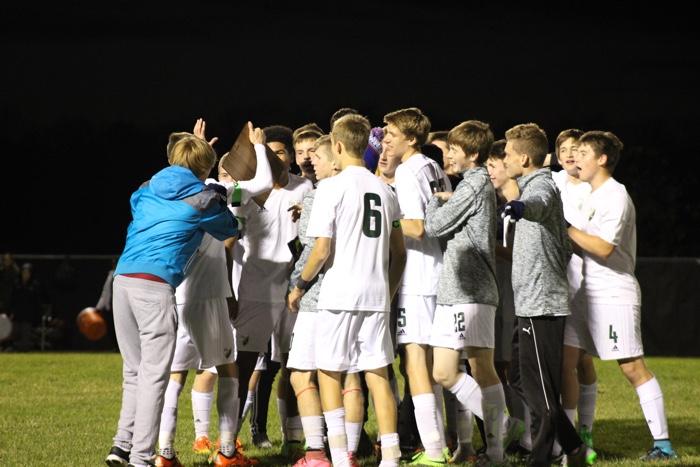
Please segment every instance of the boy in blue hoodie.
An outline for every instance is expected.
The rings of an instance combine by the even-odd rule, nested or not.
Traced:
[[[113,289],[113,308],[116,334],[123,360],[123,390],[121,411],[113,446],[105,461],[109,466],[137,466],[153,465],[160,418],[176,340],[177,318],[174,289],[183,281],[186,269],[205,232],[222,241],[237,234],[237,222],[227,207],[225,191],[203,183],[217,161],[214,150],[206,141],[193,135],[172,135],[167,154],[170,166],[160,171],[131,195],[132,221],[128,228],[125,248],[116,267]]]

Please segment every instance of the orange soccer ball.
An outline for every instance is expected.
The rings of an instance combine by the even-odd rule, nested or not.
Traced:
[[[93,307],[86,307],[77,315],[77,325],[80,332],[89,340],[96,341],[102,338],[106,333],[106,323],[99,310]]]

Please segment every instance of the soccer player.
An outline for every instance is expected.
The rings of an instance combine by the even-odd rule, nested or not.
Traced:
[[[548,148],[546,133],[533,122],[514,126],[506,132],[505,165],[508,176],[517,179],[521,198],[507,203],[503,212],[518,222],[515,232],[513,248],[512,279],[516,315],[518,319],[517,350],[512,356],[514,364],[512,371],[516,388],[526,402],[531,412],[533,434],[531,460],[533,466],[550,466],[554,439],[558,439],[567,455],[570,466],[591,464],[596,454],[584,445],[562,408],[560,398],[562,347],[565,321],[569,313],[568,286],[566,270],[571,252],[571,246],[567,236],[561,200],[549,170],[542,167]]]
[[[477,465],[501,464],[504,459],[503,447],[505,400],[503,388],[493,364],[494,322],[498,298],[495,270],[496,201],[494,189],[484,164],[488,157],[493,140],[493,134],[488,124],[471,119],[460,124],[450,131],[448,137],[449,147],[448,160],[454,172],[462,173],[463,178],[452,194],[439,189],[431,199],[427,211],[425,227],[427,235],[445,240],[446,248],[437,293],[437,307],[429,341],[434,353],[433,378],[456,396],[459,402],[484,420],[487,448],[477,461]],[[459,370],[461,352],[465,347],[476,381]]]
[[[226,198],[216,189],[205,185],[204,181],[215,164],[216,156],[212,147],[201,138],[189,134],[178,138],[167,150],[169,166],[157,173],[131,195],[132,221],[128,228],[125,248],[116,267],[113,288],[113,305],[116,334],[123,360],[123,390],[121,411],[113,446],[105,461],[110,466],[132,465],[142,467],[153,463],[161,413],[176,341],[177,317],[174,290],[184,279],[185,267],[199,246],[205,232],[222,241],[238,233],[236,221],[226,206]]]
[[[368,140],[370,125],[366,118],[356,115],[348,115],[335,122],[331,135],[332,150],[340,165],[341,173],[332,178],[332,183],[321,183],[316,194],[306,236],[317,238],[308,261],[288,299],[290,310],[297,311],[302,296],[323,266],[328,263],[319,294],[315,351],[321,401],[328,432],[328,440],[334,467],[350,466],[342,396],[342,374],[353,368],[363,371],[374,403],[382,451],[381,467],[397,466],[400,455],[398,435],[396,431],[396,404],[388,379],[387,367],[394,359],[388,320],[390,302],[398,287],[405,262],[405,252],[399,220],[400,214],[398,204],[390,188],[365,169],[362,158]]]
[[[438,238],[425,235],[425,211],[433,193],[452,191],[449,181],[437,163],[420,153],[420,147],[424,144],[430,129],[430,120],[418,108],[408,108],[386,114],[383,122],[387,125],[385,140],[387,156],[401,157],[401,163],[395,171],[395,189],[402,217],[401,226],[404,234],[407,259],[398,299],[397,334],[397,344],[404,346],[405,364],[418,430],[425,450],[417,454],[412,462],[418,465],[435,461],[447,463],[444,451],[446,447],[442,416],[442,388],[432,380],[431,373],[432,352],[429,346],[442,260],[442,251]]]
[[[592,430],[597,392],[597,378],[591,354],[595,349],[588,328],[585,291],[581,288],[583,259],[574,251],[567,267],[571,315],[566,320],[562,366],[562,405],[569,419],[574,423],[577,406],[579,410],[578,423],[579,435],[589,447],[593,447]],[[555,152],[557,160],[563,170],[551,173],[561,195],[565,219],[568,223],[580,229],[586,221],[582,211],[591,192],[591,186],[579,179],[575,159],[578,148],[578,141],[583,132],[577,129],[569,129],[561,132],[555,142]]]
[[[234,323],[237,333],[238,360],[241,385],[239,393],[241,399],[245,400],[248,390],[248,383],[259,353],[268,352],[268,343],[272,337],[273,359],[281,361],[283,369],[296,314],[287,313],[285,301],[288,288],[289,273],[293,265],[293,254],[289,246],[297,236],[297,224],[293,221],[290,209],[302,203],[304,194],[314,188],[309,180],[285,171],[281,180],[276,180],[262,207],[252,200],[233,209],[236,216],[244,220],[243,236],[233,247],[235,266],[233,270],[233,282],[238,300],[238,314]],[[284,369],[278,385],[278,410],[284,443],[283,450],[288,450],[287,441],[301,441],[302,429],[296,407],[296,400],[288,380],[288,373]],[[288,169],[293,160],[293,132],[287,127],[275,125],[263,129],[267,144]],[[266,384],[264,374],[258,386],[257,405],[266,407],[272,383]],[[261,420],[254,435],[266,432],[265,420]],[[291,419],[288,427],[287,416]]]
[[[198,405],[205,405],[201,418],[195,417],[195,428],[197,432],[209,418],[211,391],[215,378],[212,373],[202,369],[216,367],[218,378],[217,406],[219,415],[220,448],[213,458],[214,465],[241,465],[250,462],[236,448],[235,441],[239,412],[238,385],[234,336],[230,320],[229,302],[233,299],[229,282],[230,274],[224,243],[205,233],[200,246],[188,266],[185,279],[175,292],[178,309],[178,331],[170,379],[166,389],[159,434],[159,454],[156,460],[156,467],[176,467],[180,465],[173,446],[176,426],[178,401],[189,369],[197,370],[192,394],[194,411],[198,411]],[[249,123],[249,138],[255,148],[257,167],[254,179],[228,184],[227,196],[230,200],[235,190],[239,193],[232,197],[246,200],[272,188],[272,176],[264,145],[264,134],[260,128],[255,128]],[[226,173],[222,166],[225,156],[219,161],[219,173]],[[221,177],[222,187],[226,184],[225,177]],[[194,444],[204,444],[200,437]],[[207,184],[217,182],[212,179],[207,179]],[[203,131],[197,135],[205,139]]]
[[[309,290],[300,301],[299,313],[294,328],[292,343],[287,364],[291,371],[290,380],[296,395],[307,447],[304,457],[297,462],[297,466],[330,467],[330,462],[326,457],[323,438],[324,434],[323,415],[317,384],[314,345],[316,335],[317,309],[317,302],[323,275],[321,271]],[[345,408],[349,455],[353,458],[358,446],[363,417],[363,400],[359,373],[346,374],[343,402]],[[316,192],[316,189],[305,195],[299,223],[299,238],[304,247],[290,279],[290,287],[293,288],[309,257],[314,244],[314,239],[305,236]],[[335,175],[338,171],[338,165],[331,150],[330,136],[324,135],[316,141],[311,159],[318,180],[322,181]]]
[[[296,163],[300,168],[302,176],[308,179],[315,185],[317,180],[316,179],[313,165],[311,160],[313,155],[315,141],[324,134],[319,126],[314,123],[310,123],[298,128],[293,132],[293,143],[295,154],[295,159]]]
[[[625,187],[612,177],[621,156],[623,144],[612,132],[590,131],[580,136],[576,164],[581,180],[590,184],[592,192],[584,208],[584,228],[569,227],[569,236],[582,255],[584,263],[583,287],[588,304],[588,324],[597,354],[603,360],[617,360],[621,370],[635,390],[654,442],[653,446],[641,460],[648,461],[672,459],[677,457],[670,441],[662,391],[658,381],[645,364],[640,324],[641,292],[634,273],[636,258],[636,218],[635,207]]]

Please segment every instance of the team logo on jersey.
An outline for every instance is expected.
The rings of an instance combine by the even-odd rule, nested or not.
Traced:
[[[460,333],[458,337],[460,338],[458,339],[463,339],[461,340],[465,339],[465,337],[463,333]]]
[[[531,327],[526,327],[528,328],[523,327],[522,330],[529,335],[530,335],[531,331]]]
[[[618,345],[613,345],[612,349],[610,350],[613,351],[619,351],[618,347],[616,346]]]
[[[397,334],[400,335],[405,335],[406,333],[404,329],[400,329]]]
[[[240,336],[241,345],[244,346],[249,342],[249,336]]]
[[[231,354],[232,350],[233,349],[227,348],[225,349],[224,350],[224,355],[227,360]]]

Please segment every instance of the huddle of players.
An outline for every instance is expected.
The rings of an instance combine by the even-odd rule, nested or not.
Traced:
[[[591,355],[617,360],[636,390],[656,444],[645,458],[675,457],[668,438],[661,389],[644,365],[639,328],[639,290],[634,277],[634,208],[623,186],[610,177],[623,145],[610,132],[564,133],[557,140],[557,153],[567,173],[554,176],[543,166],[548,147],[545,133],[534,124],[519,125],[507,131],[503,155],[493,151],[494,136],[487,124],[473,120],[461,123],[447,134],[446,170],[462,176],[454,191],[439,164],[419,152],[430,131],[430,121],[415,107],[386,114],[381,157],[399,159],[392,188],[366,169],[363,157],[371,129],[365,118],[350,114],[336,121],[329,136],[315,135],[310,155],[318,188],[289,173],[289,180],[275,181],[265,200],[252,199],[269,188],[259,129],[254,131],[259,170],[252,188],[241,182],[228,183],[225,199],[234,202],[243,234],[233,247],[233,289],[238,298],[234,324],[237,339],[239,379],[245,383],[270,336],[291,376],[299,416],[291,398],[286,406],[285,441],[304,436],[308,450],[296,465],[331,465],[325,454],[325,435],[334,466],[356,465],[355,456],[363,419],[362,399],[358,375],[362,371],[373,400],[381,442],[381,466],[398,465],[400,455],[395,402],[387,368],[395,360],[389,310],[394,297],[397,302],[397,340],[402,349],[421,442],[424,449],[409,462],[415,465],[445,465],[449,460],[442,420],[442,387],[455,396],[462,417],[467,410],[483,420],[487,448],[476,460],[476,466],[505,464],[504,446],[531,424],[531,465],[549,465],[558,439],[570,465],[588,465],[595,461],[590,432],[592,422],[578,414],[582,437],[574,430],[571,388],[577,392],[576,366],[585,377]],[[187,313],[188,303],[225,298],[226,293],[192,293],[180,301],[181,324],[201,355],[197,366],[172,366],[172,372],[217,365],[219,380],[220,446],[212,461],[217,465],[251,465],[235,446],[239,412],[233,350],[228,341],[207,344],[226,354],[226,363],[206,358],[196,336],[207,334],[196,326],[222,329],[223,303],[210,305],[212,319],[202,319],[203,310]],[[494,365],[495,320],[502,288],[512,286],[517,323],[509,378],[502,381]],[[184,381],[172,377],[166,388],[156,465],[179,465],[172,448],[177,397]],[[498,246],[499,210],[518,222],[512,242],[512,285],[499,279],[496,256],[508,257],[510,250]],[[292,254],[287,244],[298,235],[304,246],[286,293]],[[508,406],[512,418],[507,416],[504,383],[523,399]],[[288,208],[303,204],[297,230]],[[132,445],[115,436],[115,447],[127,454]],[[473,378],[459,364],[465,350]],[[201,245],[192,264],[200,263],[206,248]],[[506,171],[502,187],[497,184],[497,170]],[[225,248],[217,245],[220,272]],[[280,145],[267,144],[277,153],[289,153]],[[497,206],[497,192],[508,201]],[[580,256],[571,256],[571,243]],[[582,261],[588,274],[581,278]]]

